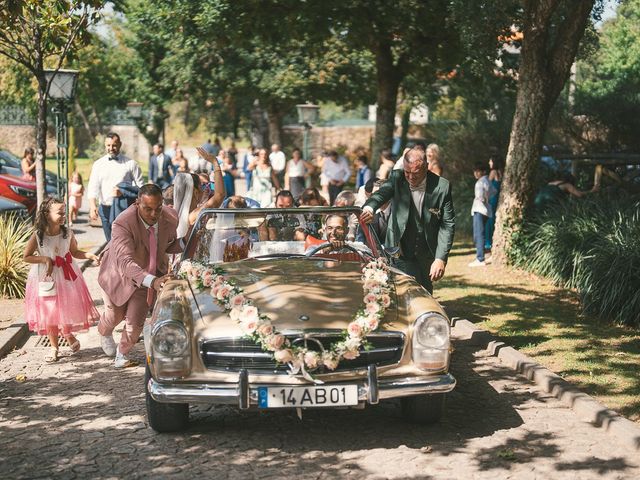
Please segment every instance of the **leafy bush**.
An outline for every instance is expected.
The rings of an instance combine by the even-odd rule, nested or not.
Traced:
[[[11,298],[20,298],[24,297],[27,276],[28,272],[28,266],[23,260],[23,252],[32,230],[31,226],[13,216],[2,216],[0,219],[0,297]]]
[[[512,239],[509,259],[513,264],[549,278],[557,284],[569,288],[574,288],[580,293],[583,311],[629,325],[640,326],[640,198],[619,193],[609,197],[602,195],[567,202],[529,219]]]

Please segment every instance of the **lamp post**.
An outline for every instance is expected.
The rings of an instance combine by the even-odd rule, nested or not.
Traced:
[[[142,117],[142,111],[143,103],[139,102],[128,102],[127,107],[128,113],[130,117],[134,122],[134,149],[133,156],[135,161],[138,161],[138,146],[139,140],[138,136],[139,130],[138,125],[139,121]]]
[[[67,114],[74,100],[78,74],[78,70],[66,70],[62,69],[56,70],[45,69],[44,72],[48,87],[48,98],[53,101],[52,111],[55,117],[56,131],[56,139],[57,147],[56,151],[57,167],[57,177],[56,182],[57,194],[66,204],[69,177],[68,166],[68,137]]]
[[[298,116],[298,122],[304,126],[303,135],[303,154],[305,160],[309,161],[309,132],[313,125],[318,121],[320,106],[308,103],[296,105]]]

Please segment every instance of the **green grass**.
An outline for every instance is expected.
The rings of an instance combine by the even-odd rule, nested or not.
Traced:
[[[454,247],[444,278],[435,285],[435,296],[444,305],[449,316],[466,318],[504,339],[507,344],[522,351],[614,410],[635,421],[640,423],[640,377],[637,372],[640,361],[640,333],[635,329],[611,323],[597,317],[581,314],[578,295],[574,291],[555,287],[551,281],[516,269],[492,265],[482,268],[471,268],[466,265],[473,260],[475,251],[470,244],[457,242]]]

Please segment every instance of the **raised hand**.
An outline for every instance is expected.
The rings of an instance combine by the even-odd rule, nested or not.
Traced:
[[[216,157],[202,148],[203,147],[197,147],[197,151],[200,156],[201,157],[206,161],[214,165],[214,169],[216,165],[219,166],[219,164]]]

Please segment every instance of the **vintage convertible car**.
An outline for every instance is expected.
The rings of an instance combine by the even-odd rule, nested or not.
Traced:
[[[188,426],[189,404],[228,404],[243,409],[297,408],[299,416],[307,408],[361,408],[387,399],[400,398],[404,416],[418,423],[438,422],[443,412],[445,394],[455,388],[455,378],[448,372],[451,350],[449,321],[440,304],[410,277],[388,265],[393,253],[383,249],[370,225],[363,229],[357,225],[358,208],[301,208],[297,209],[215,209],[202,212],[189,237],[185,252],[176,266],[176,279],[167,283],[161,292],[152,315],[145,325],[144,334],[147,363],[145,382],[147,415],[150,426],[158,432],[177,431]]]

